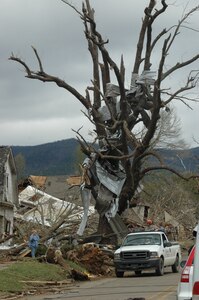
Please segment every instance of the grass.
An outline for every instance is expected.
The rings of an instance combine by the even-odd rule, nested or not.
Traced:
[[[17,293],[29,290],[31,286],[21,281],[59,281],[66,280],[68,276],[68,271],[65,270],[58,265],[46,263],[41,263],[36,260],[29,261],[17,262],[9,266],[5,269],[0,270],[0,292]],[[75,268],[80,271],[80,267],[73,263],[67,261],[70,267],[71,268]],[[86,270],[81,269],[82,272]]]

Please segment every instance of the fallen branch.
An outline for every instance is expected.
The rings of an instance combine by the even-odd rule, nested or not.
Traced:
[[[22,283],[32,284],[45,285],[60,285],[72,283],[73,282],[70,278],[70,280],[56,281],[33,281],[29,280],[25,281],[26,280],[19,281]]]
[[[15,232],[14,234],[12,234],[8,235],[1,239],[0,240],[0,244],[3,243],[8,240],[16,236]]]

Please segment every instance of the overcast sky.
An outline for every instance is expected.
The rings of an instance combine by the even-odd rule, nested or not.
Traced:
[[[76,137],[72,129],[78,130],[83,125],[82,134],[87,136],[91,125],[82,113],[83,108],[74,97],[64,90],[51,83],[45,83],[25,78],[25,73],[22,66],[8,59],[12,52],[24,60],[32,69],[37,70],[37,64],[31,46],[32,45],[36,48],[42,60],[45,72],[61,78],[74,87],[84,95],[85,88],[90,84],[92,68],[91,62],[84,36],[82,23],[75,11],[59,0],[0,0],[0,7],[0,104],[0,145],[36,145]],[[108,48],[113,59],[118,63],[123,53],[126,67],[126,87],[129,87],[137,39],[144,8],[149,0],[89,0],[95,10],[95,16],[98,28],[105,39],[109,39]],[[171,58],[168,65],[191,57],[199,52],[199,33],[183,28],[175,46],[170,52]],[[193,137],[199,140],[198,128],[199,122],[198,114],[199,106],[194,104],[192,111],[184,105],[176,103],[178,117],[181,119],[182,129],[182,137],[193,147],[199,146],[193,142]],[[170,0],[166,1],[171,5],[154,30],[158,32],[165,27],[169,27],[180,19],[187,4],[189,8],[198,5],[198,0]],[[194,27],[199,30],[199,11],[187,25]],[[184,71],[178,74],[171,80],[177,84],[186,79]],[[78,0],[70,0],[80,10],[82,1]],[[192,69],[199,69],[199,63],[195,63]]]

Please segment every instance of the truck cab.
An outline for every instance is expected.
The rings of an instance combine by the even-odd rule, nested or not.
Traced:
[[[181,252],[179,244],[176,242],[170,242],[167,237],[165,233],[161,231],[145,231],[143,232],[136,232],[128,234],[124,239],[122,244],[120,248],[116,250],[114,254],[114,258],[115,272],[117,277],[123,277],[125,271],[134,271],[136,275],[140,275],[142,271],[150,269],[154,269],[157,275],[164,275],[164,267],[171,266],[173,272],[178,272],[181,258]]]

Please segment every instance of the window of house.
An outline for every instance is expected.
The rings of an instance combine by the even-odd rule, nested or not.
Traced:
[[[3,225],[4,223],[3,216],[0,216],[0,238],[2,233],[3,235]]]
[[[8,195],[8,187],[9,183],[8,178],[9,177],[8,173],[5,173],[4,178],[4,201],[8,201],[7,197],[8,197],[7,193]]]
[[[7,220],[6,219],[5,226],[5,232],[6,234],[10,234],[11,224],[11,222]]]
[[[8,190],[8,175],[6,175],[6,186]]]

